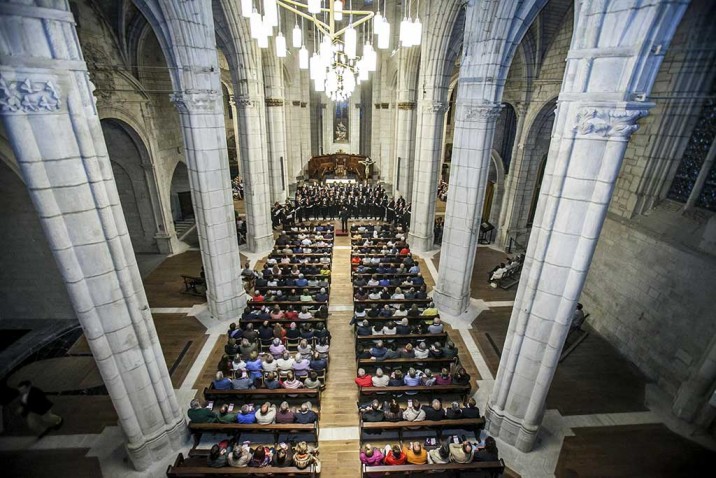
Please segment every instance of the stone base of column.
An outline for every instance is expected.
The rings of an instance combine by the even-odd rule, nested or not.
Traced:
[[[174,249],[171,236],[167,234],[156,234],[154,237],[155,240],[160,253],[170,255],[173,253]]]
[[[433,290],[433,300],[441,314],[444,313],[455,317],[460,316],[468,310],[470,303],[470,296],[458,297],[454,297],[443,292],[436,286]]]
[[[427,237],[423,236],[415,235],[412,233],[408,233],[408,243],[413,251],[420,253],[421,252],[427,252],[432,250],[436,248],[434,244],[434,239],[433,234]]]
[[[212,301],[210,298],[208,302],[210,312],[213,318],[220,321],[237,320],[241,317],[241,315],[247,304],[247,297],[245,292],[243,289],[238,295],[228,300],[221,302]]]
[[[501,440],[523,452],[529,452],[533,449],[537,439],[537,435],[539,427],[532,428],[526,427],[520,419],[512,417],[504,411],[494,410],[489,402],[485,413],[486,423],[486,429],[491,436],[500,438]]]
[[[145,437],[144,441],[137,443],[126,443],[126,450],[129,458],[137,471],[143,471],[148,469],[158,461],[172,455],[186,444],[189,438],[188,428],[186,424],[186,420],[182,417],[172,428],[166,429],[151,437]]]
[[[274,240],[273,233],[269,235],[260,237],[253,237],[249,235],[248,240],[247,246],[249,251],[253,254],[263,254],[261,255],[269,254],[272,250],[274,246]]]

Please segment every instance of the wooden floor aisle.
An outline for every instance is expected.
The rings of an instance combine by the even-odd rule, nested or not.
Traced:
[[[354,382],[356,366],[355,367],[354,340],[352,328],[349,324],[352,316],[352,289],[350,267],[350,239],[346,236],[335,238],[333,254],[330,305],[330,315],[328,321],[328,327],[332,336],[330,354],[330,363],[325,392],[322,394],[320,426],[322,438],[330,438],[319,442],[322,465],[321,475],[329,477],[360,477],[360,466],[358,454],[359,444],[358,439],[336,439],[344,437],[357,437],[358,418],[355,404],[358,397],[357,388]]]

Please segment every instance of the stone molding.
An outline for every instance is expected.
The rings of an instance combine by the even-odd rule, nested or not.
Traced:
[[[259,100],[252,98],[248,96],[235,96],[235,104],[237,108],[255,108],[259,104]]]
[[[448,112],[449,107],[449,103],[441,101],[431,101],[427,100],[421,102],[421,111],[424,113],[431,113],[435,114]]]
[[[284,100],[280,98],[266,98],[265,101],[267,107],[280,107],[284,105]]]
[[[308,103],[306,102],[301,102],[300,105],[301,108],[306,108]]]
[[[52,79],[40,81],[32,80],[29,77],[22,81],[17,81],[9,80],[0,74],[0,114],[23,113],[39,113],[54,112],[60,109],[62,103],[59,92]]]
[[[496,121],[499,116],[502,109],[502,105],[494,103],[487,103],[483,104],[471,104],[461,105],[459,108],[459,119],[466,122],[477,122]]]
[[[295,101],[292,101],[292,105],[295,106],[296,106],[300,107],[301,105],[301,101],[297,100],[293,100]]]
[[[216,110],[219,96],[216,92],[211,91],[209,92],[186,92],[171,94],[170,99],[171,101],[179,111],[181,114],[201,113],[212,112]]]
[[[648,114],[648,109],[614,109],[603,107],[587,107],[582,109],[577,113],[576,126],[572,129],[577,136],[611,138],[623,138],[628,139],[639,127],[637,121]]]
[[[414,110],[416,106],[415,102],[401,102],[397,104],[398,109],[401,110]]]

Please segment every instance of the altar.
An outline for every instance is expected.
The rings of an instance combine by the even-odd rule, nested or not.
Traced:
[[[373,161],[367,156],[339,152],[334,154],[315,156],[310,159],[307,166],[308,179],[331,181],[339,181],[344,182],[349,181],[356,182],[371,179],[373,171],[372,170]]]

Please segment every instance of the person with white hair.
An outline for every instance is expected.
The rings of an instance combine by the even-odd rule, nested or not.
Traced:
[[[389,382],[389,376],[385,375],[381,368],[377,368],[375,374],[372,378],[372,383],[373,387],[387,387]]]

